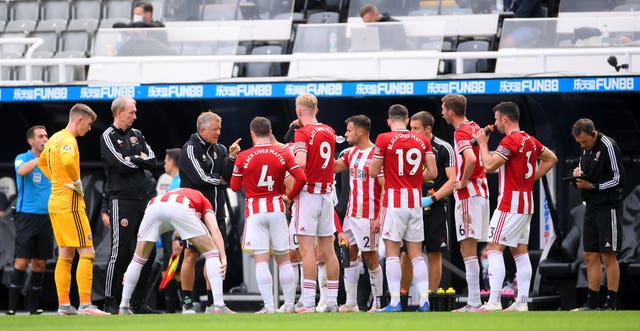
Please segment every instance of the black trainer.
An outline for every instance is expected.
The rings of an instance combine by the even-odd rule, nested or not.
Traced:
[[[130,307],[130,310],[135,314],[162,314],[162,312],[154,309],[149,306],[145,304],[138,307]]]

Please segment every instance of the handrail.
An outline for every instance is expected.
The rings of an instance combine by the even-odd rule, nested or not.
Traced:
[[[33,53],[39,46],[43,44],[43,38],[27,37],[22,38],[0,38],[0,44],[30,44],[30,45],[25,53],[24,58],[27,59],[31,59]],[[26,76],[28,79],[28,81],[31,81],[32,73],[32,67],[30,64],[26,64]]]
[[[225,63],[287,62],[297,66],[298,61],[319,60],[367,60],[400,59],[408,60],[419,59],[456,60],[456,74],[464,74],[463,59],[489,59],[535,57],[541,57],[543,60],[550,56],[614,55],[623,57],[619,62],[628,64],[633,70],[632,55],[640,54],[640,47],[611,47],[609,48],[582,48],[560,49],[504,49],[497,51],[475,52],[446,52],[424,51],[397,51],[345,53],[300,53],[280,55],[205,55],[171,56],[100,57],[84,58],[38,59],[29,58],[19,59],[0,59],[0,66],[14,66],[51,65],[57,65],[61,66],[60,83],[65,83],[64,67],[71,65],[118,64],[181,63],[215,63],[219,65]],[[35,40],[41,41],[41,38],[16,38]],[[543,61],[543,74],[546,70],[546,61]],[[0,44],[10,39],[0,39]]]

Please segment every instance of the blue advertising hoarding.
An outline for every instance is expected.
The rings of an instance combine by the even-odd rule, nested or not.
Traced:
[[[271,83],[226,83],[134,85],[47,86],[31,87],[0,87],[0,102],[22,102],[109,101],[121,95],[131,96],[138,100],[216,99],[223,98],[291,98],[303,93],[311,93],[319,97],[370,97],[437,96],[453,93],[469,95],[522,94],[551,93],[640,92],[640,77],[633,76],[613,77],[532,78],[501,79],[447,80],[412,81],[372,81],[350,82],[293,82]]]

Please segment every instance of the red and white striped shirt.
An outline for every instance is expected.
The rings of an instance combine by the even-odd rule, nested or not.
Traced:
[[[507,160],[499,169],[499,190],[498,205],[497,209],[506,212],[521,214],[533,214],[534,210],[533,194],[534,178],[537,167],[537,160],[540,154],[544,151],[544,147],[536,138],[532,137],[523,131],[514,131],[502,139],[495,152],[499,156]]]
[[[405,129],[383,133],[377,136],[373,158],[383,159],[383,165],[385,181],[384,192],[382,203],[382,207],[401,208],[413,208],[421,206],[421,190],[423,179],[423,171],[426,167],[426,154],[433,154],[432,147],[429,140],[423,135],[417,135]]]
[[[206,212],[214,212],[212,205],[209,201],[200,191],[188,188],[180,188],[155,197],[154,197],[149,201],[148,206],[158,203],[175,203],[187,206],[192,209],[203,218]]]
[[[371,178],[369,175],[369,168],[373,155],[374,148],[372,146],[363,150],[353,147],[348,153],[343,154],[342,161],[349,167],[350,192],[346,215],[353,217],[369,219],[374,219],[378,217],[380,204],[381,187],[377,178]],[[383,176],[380,173],[378,177]]]
[[[333,190],[334,174],[334,156],[336,137],[335,131],[330,127],[321,123],[316,122],[307,124],[303,127],[295,131],[295,154],[302,152],[306,152],[306,165],[304,171],[307,177],[307,183],[303,189],[310,193],[319,194],[329,193]]]
[[[456,176],[457,181],[460,181],[462,178],[465,160],[462,153],[467,149],[471,149],[476,156],[476,162],[466,187],[460,190],[454,190],[454,196],[456,200],[466,199],[472,196],[480,196],[488,198],[489,194],[486,176],[479,154],[479,145],[473,146],[471,141],[475,133],[482,129],[474,122],[470,121],[471,122],[461,123],[454,133]]]
[[[284,182],[285,174],[289,171],[297,179],[303,174],[299,166],[295,161],[292,155],[285,150],[268,144],[259,144],[239,154],[234,165],[234,169],[230,185],[233,191],[238,191],[240,187],[244,186],[246,198],[245,201],[245,212],[247,217],[257,213],[272,212],[285,212],[285,208],[281,196],[284,192]]]

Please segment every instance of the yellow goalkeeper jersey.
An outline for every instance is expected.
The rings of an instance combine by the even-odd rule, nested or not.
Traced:
[[[49,213],[65,213],[75,211],[85,211],[85,203],[83,197],[75,191],[62,185],[69,184],[80,177],[79,158],[79,153],[76,139],[69,130],[64,129],[51,136],[44,148],[39,160],[39,166],[41,170],[50,180],[52,184],[51,194],[48,205]]]

